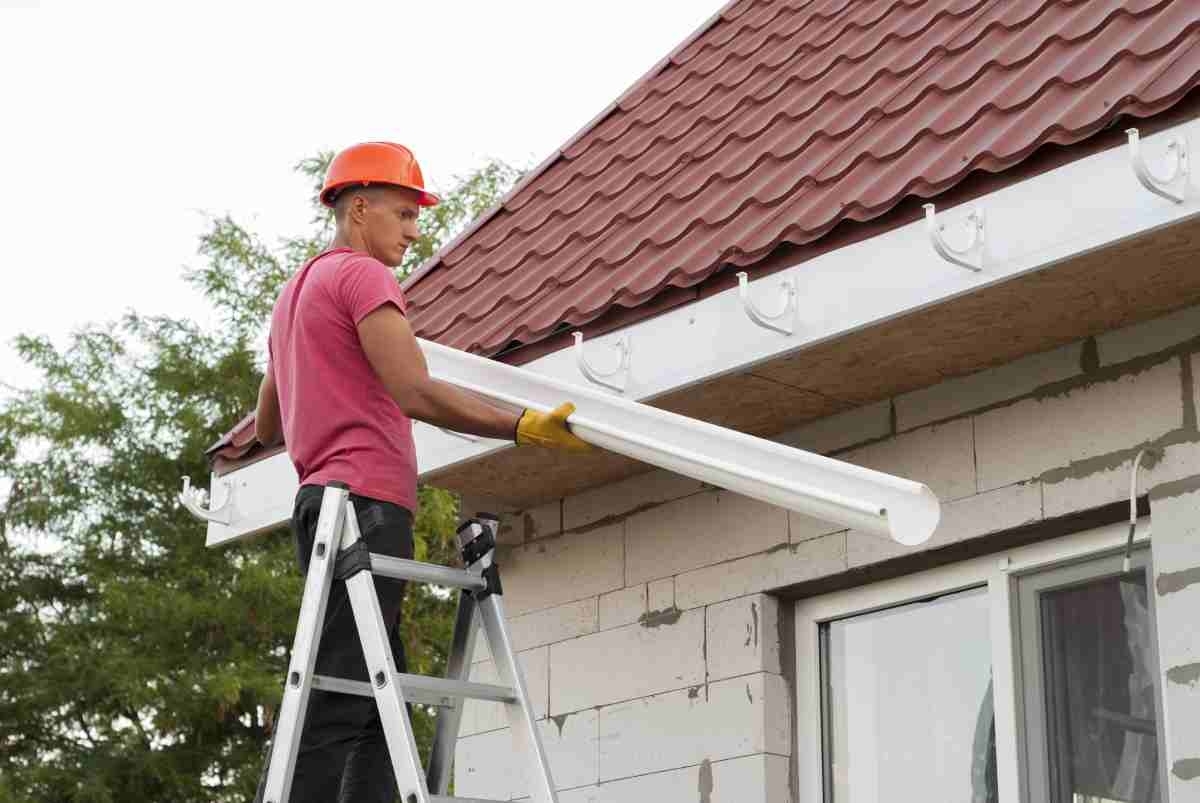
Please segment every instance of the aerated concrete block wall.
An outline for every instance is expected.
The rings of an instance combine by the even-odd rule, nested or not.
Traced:
[[[501,559],[510,621],[563,803],[718,803],[791,801],[792,692],[788,678],[788,605],[771,596],[772,590],[890,560],[913,551],[862,532],[846,530],[666,473],[654,472],[507,517]],[[943,501],[943,521],[924,551],[1128,499],[1129,468],[1139,448],[1151,446],[1139,482],[1149,493],[1168,770],[1173,801],[1200,799],[1200,437],[1196,415],[1200,390],[1200,306],[812,423],[779,440],[928,484]],[[455,771],[457,795],[521,799],[526,782],[498,707],[472,703],[464,715]],[[476,679],[494,679],[485,648],[478,650],[473,670]]]

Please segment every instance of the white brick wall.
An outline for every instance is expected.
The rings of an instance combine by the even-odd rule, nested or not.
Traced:
[[[643,803],[677,801],[708,803],[740,803],[745,800],[766,803],[788,803],[790,794],[788,786],[788,760],[781,756],[762,754],[714,762],[709,760],[695,766],[642,775],[566,792],[560,796],[560,803]]]
[[[601,593],[621,588],[625,585],[624,522],[596,530],[547,538],[503,551],[498,558],[501,565],[507,612],[512,616],[594,596]]]
[[[1153,588],[1166,733],[1166,762],[1172,800],[1200,800],[1200,779],[1193,770],[1200,764],[1200,631],[1197,625],[1200,608],[1200,487],[1183,493],[1169,484],[1161,484],[1151,491],[1152,535],[1152,556],[1155,581]]]
[[[846,570],[846,533],[835,533],[826,536],[776,548],[734,560],[682,574],[676,577],[676,600],[679,607],[687,609],[840,572]]]
[[[952,500],[976,494],[976,480],[975,457],[972,442],[972,419],[960,419],[955,421],[914,430],[841,455],[840,459],[866,467],[894,474],[925,483],[941,500]]]
[[[704,611],[684,611],[653,626],[637,623],[563,642],[550,646],[550,711],[555,715],[679,688],[703,682],[705,675],[704,646]]]
[[[529,675],[547,744],[564,803],[788,801],[789,695],[779,634],[781,603],[765,592],[912,554],[912,549],[657,471],[514,515],[523,543],[501,557],[512,630]],[[1142,445],[1158,447],[1144,463],[1138,485],[1170,492],[1153,499],[1155,573],[1200,570],[1200,491],[1178,490],[1200,472],[1200,440],[1195,411],[1200,402],[1200,355],[1190,354],[1200,330],[1200,307],[1068,346],[804,425],[779,440],[927,483],[942,500],[942,521],[931,540],[917,549],[924,551],[1126,499],[1131,459]],[[494,788],[470,785],[494,776],[506,794],[523,795],[521,772],[495,757],[507,757],[508,734],[498,706],[489,713],[469,708],[459,746],[459,793],[495,796]],[[1157,596],[1162,669],[1185,681],[1200,658],[1195,622],[1200,583]],[[1200,758],[1200,687],[1163,677],[1172,760]],[[1173,799],[1188,799],[1200,782],[1171,777]],[[476,671],[486,679],[490,666],[482,646]]]
[[[713,683],[700,691],[678,690],[600,709],[600,777],[602,781],[648,773],[662,769],[697,764],[705,759],[714,760],[761,753],[788,755],[790,722],[788,690],[782,676],[760,673]]]
[[[516,753],[510,730],[506,728],[460,738],[456,746],[455,765],[455,796],[502,800],[525,797],[529,792],[528,766],[523,754]],[[592,710],[557,719],[539,720],[539,730],[556,791],[592,785],[598,783],[598,711]]]
[[[765,549],[788,540],[786,511],[761,502],[725,491],[700,494],[666,504],[632,516],[626,522],[627,536],[626,585],[672,575],[678,572]]]
[[[1081,374],[1082,343],[1075,343],[1058,349],[1028,356],[997,368],[950,380],[897,397],[895,401],[897,429],[902,432],[937,421],[959,416],[1004,401],[1025,395],[1042,386]]]
[[[1183,409],[1181,402],[1181,362],[1175,358],[1141,371],[1043,398],[1031,398],[982,414],[975,419],[975,449],[978,461],[980,490],[988,490],[1035,477],[1047,471],[1149,441],[1181,426]]]
[[[707,675],[709,682],[759,672],[781,673],[779,628],[779,602],[774,598],[760,593],[709,606],[706,615],[706,635]]]

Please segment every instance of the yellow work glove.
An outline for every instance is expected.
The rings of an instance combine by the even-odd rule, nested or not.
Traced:
[[[535,445],[566,450],[570,452],[583,453],[592,451],[594,447],[573,434],[568,427],[567,419],[575,410],[575,406],[569,402],[565,402],[550,412],[545,413],[530,409],[525,410],[519,420],[516,433],[516,444],[521,445]]]

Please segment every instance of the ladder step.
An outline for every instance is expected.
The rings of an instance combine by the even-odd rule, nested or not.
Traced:
[[[478,575],[464,570],[372,553],[370,555],[372,573],[385,577],[467,590],[483,590],[486,586],[486,581]]]
[[[513,688],[503,686],[465,681],[458,681],[419,675],[398,673],[397,677],[407,701],[444,708],[454,707],[458,698],[467,698],[506,703],[515,702],[516,698]],[[312,687],[325,691],[369,697],[374,697],[373,685],[368,682],[314,674]]]

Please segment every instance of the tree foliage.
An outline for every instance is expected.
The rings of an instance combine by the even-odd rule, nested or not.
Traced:
[[[82,327],[61,350],[44,337],[18,337],[17,352],[41,377],[35,387],[13,391],[0,402],[0,803],[107,803],[119,801],[239,801],[249,799],[257,783],[262,751],[280,695],[302,587],[290,538],[283,532],[229,550],[204,549],[204,527],[174,503],[181,476],[206,476],[204,450],[254,404],[261,373],[262,340],[273,300],[289,273],[330,239],[331,221],[327,211],[316,205],[310,231],[272,247],[231,217],[213,218],[198,247],[204,263],[185,275],[219,312],[223,325],[209,332],[190,320],[130,313],[112,323]],[[406,273],[499,196],[519,174],[498,161],[467,175],[422,222],[425,234],[400,271]],[[444,666],[453,619],[453,602],[425,587],[409,587],[403,629],[412,671],[437,674]],[[416,528],[418,558],[450,563],[457,503],[447,493],[422,486]],[[318,183],[331,155],[323,154],[298,164],[301,173]],[[431,720],[423,710],[416,724],[422,746],[431,739]]]

